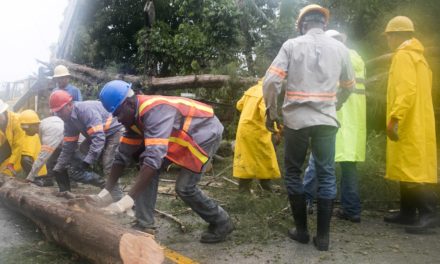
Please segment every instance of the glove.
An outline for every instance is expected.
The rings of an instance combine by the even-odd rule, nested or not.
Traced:
[[[14,165],[11,163],[10,163],[6,165],[5,170],[8,170],[13,174],[11,175],[15,177],[17,174],[17,173],[14,168]]]
[[[91,169],[91,165],[88,163],[84,161],[82,161],[80,167],[81,169],[85,171],[89,171]]]
[[[103,209],[105,214],[108,214],[113,215],[123,213],[127,211],[130,212],[134,204],[134,200],[128,195],[125,195],[124,197],[117,202],[111,204]]]
[[[398,120],[394,118],[392,118],[389,122],[387,126],[387,135],[391,141],[397,141],[399,140],[398,131]]]
[[[104,188],[101,191],[98,195],[88,195],[86,196],[86,200],[93,205],[99,207],[103,207],[108,205],[112,203],[113,201],[113,200],[109,192],[109,191]]]

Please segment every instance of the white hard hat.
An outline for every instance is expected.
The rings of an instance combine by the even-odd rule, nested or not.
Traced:
[[[9,105],[2,100],[0,98],[0,114],[4,113],[6,111],[9,106]]]
[[[326,35],[333,38],[338,38],[344,43],[346,42],[347,38],[347,37],[344,33],[340,33],[340,32],[336,30],[331,29],[326,31],[325,30],[325,35]]]
[[[54,78],[59,77],[70,76],[70,74],[66,66],[62,65],[59,65],[54,68],[54,75],[52,77]]]

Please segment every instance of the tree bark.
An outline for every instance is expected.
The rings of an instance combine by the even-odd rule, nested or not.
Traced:
[[[109,220],[107,216],[100,214],[98,210],[90,205],[82,198],[77,198],[72,194],[62,197],[54,196],[57,192],[49,188],[39,188],[30,184],[17,181],[4,175],[0,175],[0,201],[9,208],[22,214],[32,220],[42,231],[47,238],[89,260],[95,263],[162,263],[164,259],[163,249],[155,242],[154,236],[141,232],[125,228]]]
[[[107,82],[116,79],[121,79],[139,86],[154,90],[173,90],[187,88],[221,88],[229,82],[236,82],[244,86],[251,85],[257,83],[257,78],[249,77],[239,77],[235,80],[228,75],[215,75],[209,74],[166,77],[161,78],[110,73],[83,65],[77,64],[63,60],[57,60],[51,63],[54,65],[62,64],[68,67],[73,79],[74,78],[79,77],[79,81],[83,81],[87,79],[89,84],[91,81],[86,77],[89,76],[96,80],[97,83]]]

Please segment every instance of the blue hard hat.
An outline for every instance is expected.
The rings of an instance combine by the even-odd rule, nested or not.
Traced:
[[[131,84],[121,80],[114,80],[105,84],[102,89],[99,95],[100,100],[106,110],[111,113],[114,113],[117,109],[125,100],[131,88]]]

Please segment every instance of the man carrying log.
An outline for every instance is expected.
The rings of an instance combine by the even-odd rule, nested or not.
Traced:
[[[49,102],[50,110],[64,121],[64,140],[61,153],[53,170],[55,178],[61,191],[70,191],[70,182],[67,173],[67,169],[78,146],[78,142],[80,133],[86,138],[80,145],[82,152],[87,153],[81,164],[83,169],[88,169],[101,158],[104,174],[106,177],[110,172],[114,157],[114,153],[118,147],[123,128],[121,124],[108,113],[102,106],[100,102],[96,101],[73,102],[72,97],[66,91],[60,90],[56,90],[50,95]],[[122,196],[122,191],[117,184],[112,189],[112,196],[115,201],[119,200]]]
[[[110,213],[122,213],[132,208],[136,200],[136,216],[141,223],[147,225],[154,224],[153,212],[156,199],[159,170],[166,159],[182,167],[180,174],[177,178],[175,189],[180,198],[187,204],[204,220],[209,223],[208,230],[201,235],[200,243],[217,243],[225,240],[228,234],[233,231],[233,224],[227,212],[201,191],[197,186],[205,170],[206,165],[215,153],[221,140],[223,130],[223,126],[213,112],[212,107],[190,99],[180,97],[135,95],[130,84],[119,80],[114,80],[106,84],[100,92],[100,99],[106,110],[112,113],[127,129],[122,139],[106,186],[99,194],[90,197],[95,203],[108,204],[109,192],[122,174],[124,168],[133,158],[138,159],[141,167],[134,185],[126,196],[119,201],[108,206],[104,210]]]

